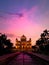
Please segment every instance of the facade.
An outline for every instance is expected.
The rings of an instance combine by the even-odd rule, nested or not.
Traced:
[[[31,37],[27,42],[27,38],[23,35],[22,37],[21,35],[20,42],[17,38],[16,41],[16,49],[19,51],[31,51],[32,50],[31,41]]]

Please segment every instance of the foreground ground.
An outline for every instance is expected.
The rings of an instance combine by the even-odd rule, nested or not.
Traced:
[[[11,59],[10,57],[2,62],[1,64],[0,62],[0,65],[49,65],[49,63],[48,62],[44,60],[39,58],[39,57],[32,55],[34,54],[26,53],[15,53],[15,55],[14,53],[12,57],[12,55],[11,53],[12,58],[11,56]],[[5,61],[6,61],[6,62],[5,63]]]

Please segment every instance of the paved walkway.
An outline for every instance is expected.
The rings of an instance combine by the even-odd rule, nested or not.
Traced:
[[[0,57],[0,65],[49,65],[46,61],[39,58],[41,56],[42,59],[42,56],[38,54],[35,53],[29,53],[29,54],[28,53],[20,53],[19,51],[18,53],[12,53],[12,54],[8,54]],[[44,55],[43,57],[45,57]],[[48,56],[47,59],[48,59]],[[31,54],[31,55],[30,54]]]
[[[49,56],[47,56],[43,54],[36,53],[30,52],[30,54],[34,55],[42,59],[44,59],[44,60],[49,62]]]
[[[49,64],[40,59],[33,56],[34,57],[30,58],[32,57],[26,54],[22,53],[16,57],[6,65],[49,65]]]

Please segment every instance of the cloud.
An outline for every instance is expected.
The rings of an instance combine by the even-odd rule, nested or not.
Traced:
[[[2,16],[0,16],[0,18],[5,18]]]
[[[12,32],[16,34],[16,33],[21,35],[21,34],[27,34],[28,35],[28,34],[31,34],[34,33],[32,30],[35,30],[37,32],[37,30],[39,28],[41,29],[41,28],[35,20],[36,18],[35,16],[38,9],[38,6],[34,6],[30,9],[28,11],[27,9],[22,9],[22,10],[21,9],[19,13],[21,13],[20,17],[12,16],[10,18],[7,18],[7,20],[4,20],[5,24],[3,25],[3,27],[6,26],[8,32],[12,33]],[[33,29],[31,30],[31,29]],[[29,33],[27,34],[27,33]],[[19,15],[19,14],[18,15]],[[32,32],[31,31],[32,31]]]
[[[14,13],[2,11],[0,11],[1,16],[0,17],[0,18],[4,18],[8,16],[12,16],[21,17],[24,15],[21,13]],[[4,17],[4,15],[5,15],[5,16]]]
[[[14,38],[15,37],[19,38],[20,36],[15,35],[17,34],[8,33],[6,33],[4,34],[8,36],[6,37]]]
[[[13,16],[9,16],[11,17],[6,19],[6,21],[5,19],[3,23],[6,23],[2,26],[7,28],[5,30],[3,27],[4,31],[4,32],[8,32],[8,34],[6,33],[8,37],[13,38],[12,42],[17,36],[17,38],[21,38],[19,37],[24,34],[26,37],[30,37],[33,38],[33,41],[35,38],[36,40],[41,31],[43,27],[42,25],[42,27],[39,25],[35,19],[36,19],[36,14],[38,10],[38,6],[33,6],[32,8],[28,10],[26,9],[19,10],[21,11],[18,13],[21,13],[20,17]]]
[[[15,35],[13,34],[6,34],[8,38],[9,37],[15,37]]]

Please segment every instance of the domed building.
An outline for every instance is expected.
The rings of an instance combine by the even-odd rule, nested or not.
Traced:
[[[26,36],[22,35],[20,39],[20,42],[16,37],[16,49],[19,51],[31,51],[32,50],[31,41],[31,37],[27,42],[27,40]]]

